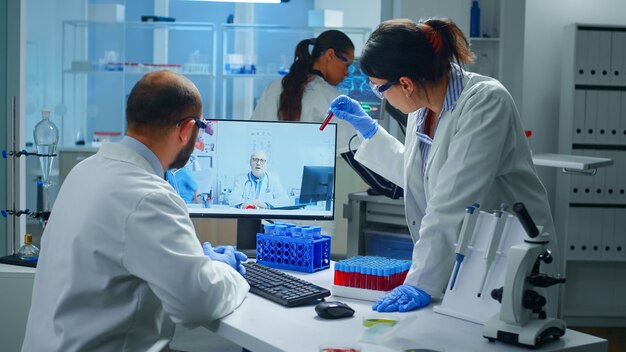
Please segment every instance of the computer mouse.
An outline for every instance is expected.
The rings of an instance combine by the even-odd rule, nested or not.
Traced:
[[[327,319],[336,319],[341,318],[350,317],[354,315],[355,310],[346,304],[342,302],[336,301],[324,301],[319,303],[315,306],[315,310],[317,314],[320,318]]]

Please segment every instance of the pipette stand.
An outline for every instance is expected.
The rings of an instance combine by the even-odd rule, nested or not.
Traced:
[[[527,237],[522,244],[515,245],[510,248],[508,255],[504,286],[491,292],[491,296],[501,303],[500,312],[487,321],[483,327],[483,336],[492,342],[499,341],[533,348],[551,338],[556,340],[563,336],[566,330],[566,325],[563,320],[546,317],[546,313],[543,309],[546,303],[546,299],[531,288],[536,287],[547,287],[565,282],[565,278],[553,277],[540,273],[540,263],[550,264],[552,257],[546,247],[548,235],[545,233],[534,238]]]

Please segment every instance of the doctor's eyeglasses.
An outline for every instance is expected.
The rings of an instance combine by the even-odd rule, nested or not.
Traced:
[[[383,99],[384,98],[383,93],[393,86],[395,84],[399,81],[395,80],[392,80],[387,82],[383,84],[378,85],[368,80],[369,85],[374,94],[381,99]]]
[[[257,164],[263,165],[265,164],[267,160],[266,159],[256,158],[251,158],[251,162]]]

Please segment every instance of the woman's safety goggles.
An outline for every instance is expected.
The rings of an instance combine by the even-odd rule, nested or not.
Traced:
[[[393,86],[395,84],[399,81],[396,80],[392,80],[380,85],[375,84],[370,81],[368,81],[370,87],[374,94],[381,99],[383,99],[384,98],[383,93]]]

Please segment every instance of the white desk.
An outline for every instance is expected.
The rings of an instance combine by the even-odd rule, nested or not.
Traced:
[[[371,310],[371,303],[342,297],[335,298],[347,303],[356,310],[354,317],[335,320],[324,320],[317,317],[313,306],[286,308],[250,293],[241,306],[233,314],[206,326],[210,330],[254,352],[277,351],[318,351],[318,345],[326,343],[343,343],[360,345],[363,352],[380,351],[394,351],[385,347],[357,342],[366,328],[361,325],[364,317],[382,316],[394,319],[405,319],[414,317],[411,327],[412,348],[427,348],[444,351],[528,351],[528,349],[499,343],[491,343],[482,337],[482,326],[432,312],[432,307],[408,313],[376,313]],[[566,334],[558,341],[551,342],[536,351],[607,351],[609,341],[571,330],[567,330]],[[332,268],[311,274],[289,273],[324,287],[329,287],[332,279]],[[326,300],[336,299],[331,297]]]
[[[381,351],[393,351],[393,349],[358,342],[364,330],[362,323],[364,317],[382,316],[397,319],[417,318],[411,324],[412,347],[451,351],[513,351],[524,352],[528,349],[496,343],[489,343],[482,335],[482,326],[435,313],[429,308],[407,313],[377,313],[372,311],[370,302],[344,298],[336,298],[347,303],[356,310],[355,317],[336,320],[324,320],[317,317],[313,306],[286,308],[250,293],[241,306],[232,314],[219,321],[206,325],[208,329],[235,343],[255,352],[274,351],[307,351],[316,352],[321,343],[347,343],[360,345],[363,352]],[[20,348],[24,333],[30,302],[35,269],[31,268],[0,264],[0,338],[3,350],[16,351]],[[566,334],[558,341],[551,343],[536,351],[555,351],[559,350],[583,352],[592,351],[607,351],[609,345],[606,340],[571,330],[567,330]],[[332,268],[312,274],[288,272],[324,287],[329,287],[332,276]]]

